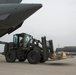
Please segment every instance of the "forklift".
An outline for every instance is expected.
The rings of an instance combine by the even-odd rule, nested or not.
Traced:
[[[53,44],[52,40],[48,40],[47,42],[45,35],[44,37],[41,37],[41,41],[34,38],[32,38],[34,37],[30,35],[25,33],[19,33],[21,34],[17,34],[13,35],[13,42],[5,43],[7,42],[3,42],[1,43],[5,44],[4,51],[2,54],[4,55],[7,62],[15,62],[17,59],[19,62],[23,62],[27,59],[30,64],[36,64],[40,62],[43,63],[47,61],[49,57],[50,59],[51,57],[54,52],[53,48]]]

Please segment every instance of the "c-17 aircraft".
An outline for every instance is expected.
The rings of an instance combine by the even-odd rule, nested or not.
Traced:
[[[6,34],[8,33],[9,34],[17,29],[22,26],[22,25],[24,21],[25,20],[39,9],[42,7],[42,4],[22,4],[21,1],[23,0],[0,0],[0,37],[1,37]]]

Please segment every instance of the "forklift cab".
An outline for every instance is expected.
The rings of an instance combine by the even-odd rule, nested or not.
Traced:
[[[13,37],[13,42],[15,47],[27,47],[27,45],[30,41],[32,38],[32,36],[28,34],[24,33],[20,33],[22,34],[15,34]]]

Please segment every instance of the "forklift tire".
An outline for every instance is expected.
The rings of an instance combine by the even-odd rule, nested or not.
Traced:
[[[18,58],[19,62],[23,62],[27,59],[19,59]]]
[[[46,62],[47,61],[43,59],[43,55],[44,54],[40,53],[41,54],[41,58],[39,62],[42,63]]]
[[[7,62],[15,62],[16,58],[16,54],[15,51],[8,51],[5,56]]]
[[[27,56],[28,62],[31,64],[37,64],[40,60],[41,57],[39,52],[35,50],[33,50],[29,52]]]
[[[43,60],[43,59],[42,57],[40,60],[40,63],[45,63],[47,61]]]

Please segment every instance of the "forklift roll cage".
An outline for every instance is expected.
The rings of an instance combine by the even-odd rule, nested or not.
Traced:
[[[32,40],[32,36],[28,34],[24,33],[20,33],[22,34],[15,34],[13,37],[13,43],[15,47],[26,47],[30,40]],[[20,45],[21,44],[23,45]]]

